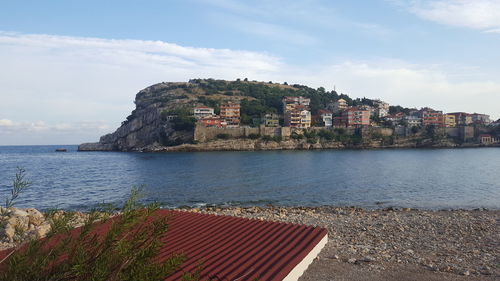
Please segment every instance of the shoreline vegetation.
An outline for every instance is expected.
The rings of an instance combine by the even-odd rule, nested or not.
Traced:
[[[403,272],[422,277],[411,280],[456,280],[465,276],[479,280],[494,280],[500,276],[498,265],[500,235],[497,230],[500,219],[500,210],[477,209],[473,210],[427,210],[403,208],[366,209],[354,207],[342,207],[324,206],[322,207],[224,207],[180,208],[176,210],[283,222],[319,226],[328,229],[330,238],[326,247],[300,280],[324,280],[328,274],[345,276],[348,280],[371,280],[361,278],[371,276],[376,280],[399,280],[395,276]],[[43,214],[33,209],[14,209],[10,213],[20,221],[26,221],[28,229],[41,225],[49,225]],[[71,213],[72,227],[81,226],[90,213],[82,212],[70,212],[58,211],[59,216]],[[1,238],[0,250],[15,246],[14,240],[3,231]],[[44,229],[45,233],[37,233],[37,239],[50,232],[50,227]],[[356,272],[356,278],[348,277]]]

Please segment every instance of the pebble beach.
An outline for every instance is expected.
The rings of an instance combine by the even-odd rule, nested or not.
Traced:
[[[499,280],[500,276],[499,266],[500,262],[500,210],[447,210],[437,211],[393,208],[370,210],[352,207],[298,207],[288,208],[278,207],[216,208],[190,209],[190,211],[300,224],[319,226],[327,229],[329,233],[329,241],[318,257],[300,280],[463,280]]]
[[[318,257],[301,278],[300,281],[339,280],[500,280],[500,274],[500,210],[424,210],[392,208],[370,210],[352,207],[207,207],[205,208],[185,208],[177,210],[185,211],[274,221],[323,227],[328,230],[329,241]],[[23,209],[13,208],[4,214],[5,223],[0,232],[0,250],[14,246],[16,242],[10,224],[25,224],[27,238],[41,238],[51,229],[43,214],[34,209]],[[74,226],[82,225],[86,217],[86,213],[76,212]]]

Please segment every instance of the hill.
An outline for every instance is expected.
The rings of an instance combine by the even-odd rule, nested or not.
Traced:
[[[215,108],[217,113],[220,104],[229,101],[239,101],[241,105],[241,126],[254,126],[254,120],[266,113],[283,113],[282,100],[283,96],[301,96],[310,98],[310,110],[313,115],[317,113],[319,109],[325,108],[328,102],[342,98],[351,106],[364,105],[373,105],[373,101],[369,99],[352,99],[347,95],[338,93],[334,91],[327,91],[322,87],[315,89],[302,85],[293,85],[242,80],[231,81],[208,79],[193,79],[187,82],[165,82],[156,84],[146,88],[137,93],[135,100],[136,107],[132,112],[115,132],[101,137],[98,143],[82,144],[80,150],[112,150],[125,151],[146,150],[150,147],[170,146],[193,142],[194,121],[190,113],[193,107],[204,105]],[[177,116],[173,120],[170,116]]]

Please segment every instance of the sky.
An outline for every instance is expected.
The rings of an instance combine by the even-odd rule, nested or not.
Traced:
[[[134,0],[22,0],[14,1],[0,0],[0,145],[75,144],[98,141],[100,136],[114,131],[134,108],[134,99],[137,92],[155,83],[203,78],[234,80],[240,78],[261,81],[285,82],[336,90],[354,97],[380,98],[392,104],[418,108],[427,106],[447,112],[463,111],[489,114],[495,119],[500,118],[500,0],[365,0],[361,1],[343,0],[336,1],[320,0],[166,0],[162,1]]]

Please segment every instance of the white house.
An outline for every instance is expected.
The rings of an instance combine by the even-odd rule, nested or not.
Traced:
[[[206,106],[198,106],[193,109],[193,114],[196,119],[202,119],[206,117],[211,117],[215,115],[214,113],[214,109]]]

